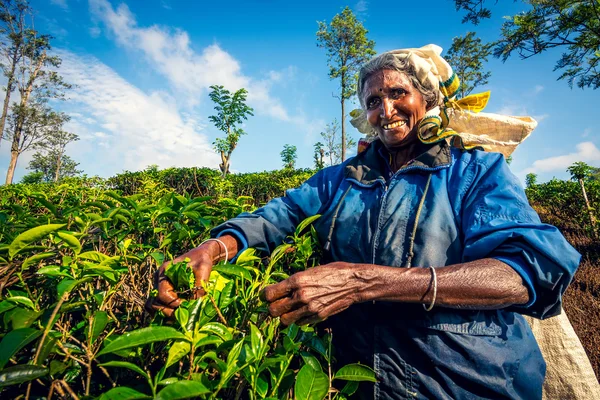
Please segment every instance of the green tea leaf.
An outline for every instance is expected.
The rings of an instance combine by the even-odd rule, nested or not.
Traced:
[[[297,226],[296,231],[295,231],[297,236],[301,234],[307,226],[314,222],[317,219],[322,215],[317,214],[317,215],[312,216],[305,219]]]
[[[189,341],[189,340],[185,335],[171,327],[161,326],[152,326],[129,332],[117,338],[104,347],[104,349],[98,353],[98,356],[105,354],[111,353],[128,348],[140,346],[155,342],[173,339]]]
[[[90,342],[94,343],[96,339],[104,330],[109,322],[109,318],[107,312],[103,311],[97,311],[94,315],[93,319],[92,326],[91,338],[89,338]]]
[[[369,367],[365,365],[357,364],[350,364],[344,366],[337,371],[332,379],[337,379],[349,381],[364,381],[377,382],[376,374],[374,370]]]
[[[41,335],[42,331],[32,328],[22,328],[20,329],[12,330],[3,337],[0,343],[0,369],[4,368],[12,356],[25,346],[35,340]]]
[[[42,315],[42,311],[35,311],[18,307],[5,313],[4,320],[5,324],[11,321],[13,330],[24,328],[27,328],[31,326],[40,315]]]
[[[190,352],[191,348],[191,343],[183,341],[178,341],[173,344],[169,350],[167,360],[165,367],[167,368],[174,364]]]
[[[232,340],[233,336],[229,330],[226,326],[220,323],[215,322],[211,322],[204,325],[200,330],[202,332],[207,332],[212,333],[220,337],[225,341]]]
[[[50,369],[49,373],[54,376],[63,372],[68,368],[68,364],[56,360],[52,360],[50,363]]]
[[[101,263],[106,260],[110,258],[110,257],[104,254],[97,251],[89,251],[79,254],[79,258],[94,261]]]
[[[305,363],[305,364],[310,366],[317,371],[322,371],[322,369],[321,365],[318,360],[315,356],[307,352],[304,351],[300,353]]]
[[[21,267],[22,271],[28,268],[29,266],[37,264],[40,261],[56,254],[53,252],[46,252],[44,253],[36,254],[32,256],[31,256],[24,261]]]
[[[81,244],[78,239],[74,236],[68,233],[62,232],[58,232],[57,234],[64,242],[70,248],[76,253],[74,254],[79,254],[81,250]]]
[[[0,387],[18,384],[30,381],[37,378],[44,376],[48,374],[48,368],[34,365],[17,365],[10,367],[6,368],[0,371]]]
[[[239,265],[231,264],[223,264],[221,265],[217,265],[213,266],[212,270],[226,275],[239,277],[250,281],[252,280],[252,276],[249,271],[245,268]]]
[[[355,381],[348,381],[340,392],[347,396],[351,396],[355,393],[359,386],[359,382]]]
[[[78,280],[68,279],[63,279],[57,286],[57,292],[59,297],[62,297],[66,292],[70,292],[71,291],[77,286],[83,283],[91,281],[94,278],[90,277],[86,277]]]
[[[32,300],[27,297],[23,296],[12,296],[5,299],[16,304],[20,304],[25,306],[35,311],[35,307],[32,301]]]
[[[36,274],[42,275],[50,277],[55,277],[64,276],[62,277],[72,278],[72,276],[66,272],[61,269],[61,267],[53,265],[54,266],[51,266],[43,267],[37,270]]]
[[[198,381],[178,381],[167,386],[158,393],[155,399],[158,400],[172,400],[185,399],[197,397],[210,392],[208,388]]]
[[[6,300],[4,300],[0,302],[0,314],[1,314],[16,307],[16,305]]]
[[[329,381],[328,377],[324,372],[315,370],[315,369],[308,365],[304,365],[300,370],[297,376],[294,388],[295,394],[295,398],[298,400],[323,400],[329,391]]]
[[[121,386],[113,388],[107,392],[103,393],[99,398],[99,400],[130,400],[147,399],[151,399],[151,396],[146,395],[128,387]]]
[[[49,234],[62,228],[67,224],[49,224],[36,227],[28,230],[18,235],[11,243],[9,247],[9,256],[11,259],[21,251],[29,245],[43,238]]]
[[[123,361],[112,361],[100,364],[98,364],[105,367],[109,367],[126,368],[138,373],[139,374],[148,379],[148,374],[138,366],[132,363]]]

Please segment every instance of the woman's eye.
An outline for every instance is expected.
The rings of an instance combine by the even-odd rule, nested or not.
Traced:
[[[407,93],[406,90],[402,89],[403,88],[399,88],[397,89],[393,89],[391,93],[392,97],[394,98],[398,98],[406,94]]]
[[[372,98],[374,99],[369,99],[367,102],[367,107],[368,109],[372,109],[378,106],[379,104],[379,98]]]

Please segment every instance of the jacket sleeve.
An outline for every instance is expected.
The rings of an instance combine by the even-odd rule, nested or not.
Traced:
[[[462,219],[462,230],[464,234],[464,247],[463,258],[464,262],[485,258],[495,258],[508,264],[520,274],[529,290],[530,298],[529,303],[521,306],[513,306],[514,311],[542,319],[558,315],[561,309],[562,297],[578,266],[581,256],[565,239],[556,227],[541,223],[539,217],[529,204],[524,191],[519,181],[510,171],[502,156],[498,154],[487,154],[487,157],[481,158],[470,165],[472,169],[468,178],[471,182],[463,198]]]
[[[339,184],[340,176],[340,166],[335,166],[319,171],[298,188],[287,190],[285,196],[274,199],[252,213],[243,213],[214,228],[211,232],[211,237],[217,237],[226,233],[232,234],[238,237],[245,247],[252,247],[264,252],[270,252],[277,246],[281,244],[288,235],[292,234],[298,224],[306,218],[320,213],[323,208],[329,201],[332,190]]]

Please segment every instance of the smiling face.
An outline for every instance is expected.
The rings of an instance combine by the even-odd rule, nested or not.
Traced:
[[[417,130],[418,124],[425,115],[426,111],[426,103],[421,94],[412,84],[405,74],[394,70],[385,69],[374,73],[365,81],[362,96],[366,107],[367,119],[378,135],[383,144],[390,150],[401,148],[417,140]]]

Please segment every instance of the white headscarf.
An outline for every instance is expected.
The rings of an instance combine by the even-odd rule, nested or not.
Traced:
[[[442,48],[436,45],[430,44],[423,47],[393,50],[383,54],[390,54],[410,62],[414,67],[417,79],[423,84],[428,81],[430,87],[439,88],[441,97],[443,101],[441,105],[428,111],[418,127],[418,135],[420,140],[425,143],[434,143],[450,137],[454,146],[466,149],[478,147],[488,151],[500,152],[508,157],[521,142],[531,134],[537,123],[533,118],[525,116],[519,117],[479,112],[487,105],[490,92],[486,92],[467,96],[456,101],[456,95],[460,87],[459,79],[445,59],[441,56]],[[376,138],[376,133],[366,119],[366,114],[364,110],[358,108],[350,113],[352,125],[372,139]]]

